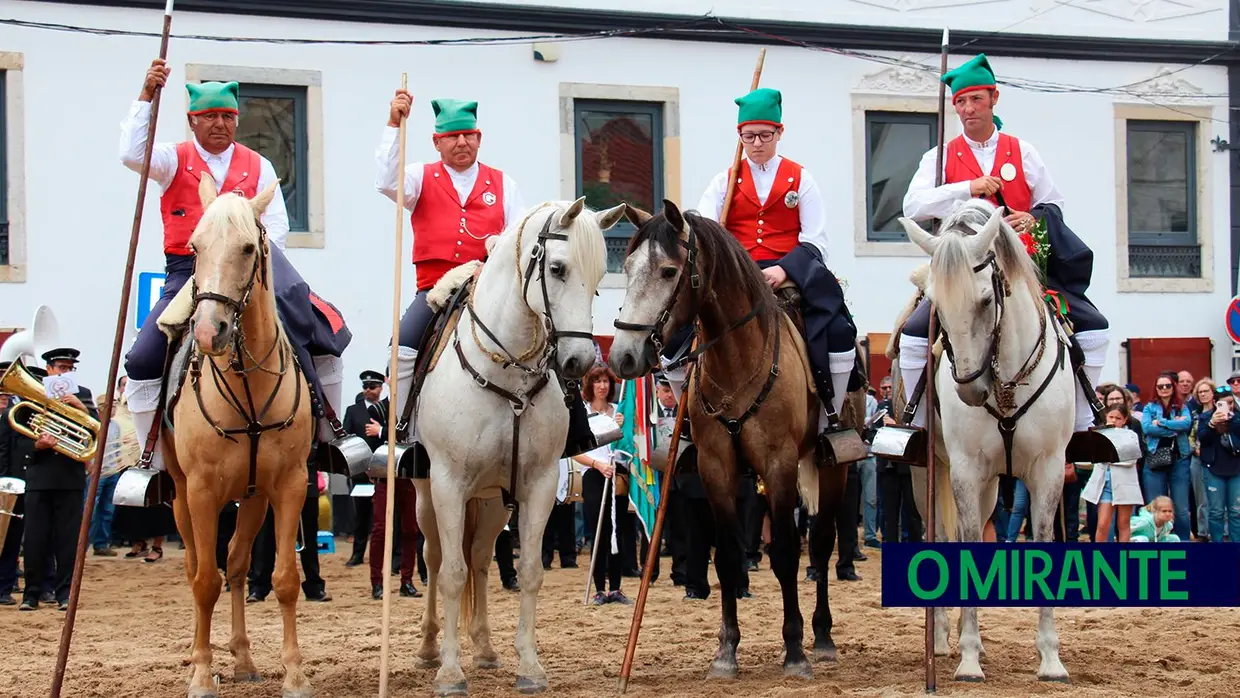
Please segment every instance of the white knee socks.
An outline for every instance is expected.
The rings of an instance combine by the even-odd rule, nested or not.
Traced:
[[[343,419],[341,408],[343,372],[343,361],[338,357],[329,355],[311,357],[325,398],[339,421]],[[319,420],[319,441],[328,443],[334,439],[335,435],[325,417]]]
[[[927,362],[928,339],[902,334],[900,340],[899,367],[906,401],[911,401],[914,389],[924,373]],[[912,421],[913,426],[925,427],[925,401],[921,400]],[[896,420],[900,419],[901,415],[892,415]]]
[[[1084,390],[1093,390],[1098,383],[1109,349],[1110,329],[1077,332],[1075,336],[1083,352],[1085,358],[1084,371],[1091,384],[1083,389],[1074,378],[1074,384],[1076,400],[1076,408],[1075,431],[1086,431],[1094,424],[1094,416]]]
[[[158,407],[161,383],[161,379],[135,380],[127,380],[125,394],[128,408],[132,416],[138,445],[144,449],[152,426],[155,420],[155,413]],[[157,440],[152,456],[151,466],[157,470],[164,470],[165,466]]]
[[[390,404],[395,411],[398,423],[404,414],[403,410],[413,383],[415,365],[418,354],[417,350],[403,345],[398,347],[397,368],[397,375],[394,381],[389,380]],[[414,437],[414,433],[409,436]]]
[[[847,393],[847,385],[855,364],[856,356],[855,348],[845,352],[833,352],[829,354],[829,371],[831,378],[833,390],[832,407],[837,416],[841,410]]]

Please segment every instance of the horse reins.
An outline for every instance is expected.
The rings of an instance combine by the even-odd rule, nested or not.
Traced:
[[[218,435],[236,443],[235,435],[244,434],[250,438],[250,451],[248,480],[244,498],[248,498],[255,493],[259,442],[261,435],[270,430],[282,431],[291,425],[299,409],[301,394],[300,388],[301,370],[282,334],[278,315],[274,322],[276,331],[274,344],[261,361],[255,361],[245,344],[241,317],[257,281],[267,286],[267,239],[265,227],[256,219],[259,234],[258,251],[247,285],[239,301],[227,296],[212,292],[197,292],[192,275],[190,279],[194,309],[203,299],[219,302],[233,309],[233,347],[232,358],[227,369],[220,369],[212,357],[206,357],[216,387],[225,401],[247,425],[240,428],[224,429],[208,414],[199,385],[204,355],[196,346],[190,362],[191,385],[203,417]],[[263,423],[273,404],[291,364],[297,384],[294,393],[294,402],[289,414],[283,421]],[[276,382],[261,409],[256,409],[248,375],[255,369],[276,376]],[[244,393],[244,403],[224,377],[230,372],[240,377]],[[278,353],[279,371],[272,371],[262,366],[273,353]],[[244,357],[249,357],[255,364],[247,369],[244,364]]]
[[[543,331],[547,335],[537,367],[526,366],[524,360],[538,354],[538,327],[533,346],[520,357],[514,356],[478,316],[471,300],[466,306],[472,327],[479,329],[499,347],[502,356],[483,347],[474,332],[474,339],[479,349],[503,369],[514,367],[538,379],[529,390],[510,391],[491,382],[469,363],[461,347],[459,325],[453,336],[453,347],[460,363],[478,386],[508,401],[513,411],[511,457],[509,487],[504,493],[504,506],[511,512],[514,506],[519,458],[521,418],[525,410],[550,381],[550,367],[557,358],[557,341],[562,338],[595,339],[592,332],[557,329],[553,316],[546,282],[547,270],[546,242],[550,240],[569,241],[566,234],[551,231],[551,224],[557,214],[553,211],[547,218],[539,234],[523,276],[520,272],[519,262],[525,223],[517,230],[518,277],[522,284],[522,299],[532,312],[528,298],[529,287],[535,272],[539,272],[539,284],[543,300]],[[566,408],[572,408],[573,392],[557,370],[556,378],[562,388]],[[406,404],[406,412],[410,411],[411,398]]]

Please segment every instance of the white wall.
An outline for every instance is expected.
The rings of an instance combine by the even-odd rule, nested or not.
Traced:
[[[289,251],[291,259],[315,290],[341,308],[355,336],[345,358],[348,375],[386,365],[391,311],[393,204],[373,190],[374,152],[400,72],[407,71],[417,102],[409,126],[409,157],[432,157],[430,98],[447,97],[478,99],[483,160],[515,176],[528,205],[559,197],[561,182],[558,88],[565,82],[679,87],[682,203],[693,208],[710,178],[728,165],[735,141],[733,98],[747,91],[756,47],[630,39],[566,43],[556,63],[536,63],[528,46],[414,47],[226,43],[173,39],[170,50],[173,86],[182,85],[187,62],[321,71],[324,106],[326,248]],[[103,386],[138,177],[117,161],[119,126],[159,45],[155,38],[103,37],[0,26],[0,50],[24,53],[28,267],[26,283],[0,284],[0,325],[26,325],[36,304],[48,304],[59,317],[65,341],[85,350],[80,379],[90,387]],[[1227,155],[1210,155],[1214,292],[1191,294],[1120,294],[1116,291],[1114,97],[1100,94],[1052,95],[1005,88],[999,109],[1007,131],[1035,143],[1067,198],[1067,221],[1096,251],[1092,299],[1111,319],[1115,335],[1106,378],[1118,375],[1118,342],[1129,336],[1210,336],[1215,340],[1215,375],[1229,370],[1230,345],[1221,322],[1229,291],[1229,213]],[[762,84],[783,89],[787,130],[781,150],[813,171],[839,224],[830,230],[830,265],[850,283],[848,297],[862,332],[886,332],[912,289],[905,280],[917,257],[855,257],[853,250],[854,193],[850,94],[865,77],[885,68],[862,60],[789,47],[770,47]],[[354,39],[417,39],[481,35],[473,31],[180,13],[174,20],[174,34]],[[1001,75],[1104,87],[1148,79],[1162,66],[998,58],[992,63]],[[25,3],[11,5],[20,19],[159,31],[159,12]],[[162,271],[157,191],[148,194],[137,271]],[[157,140],[184,139],[185,92],[177,87],[166,92]],[[1206,95],[1226,94],[1226,72],[1218,67],[1195,67],[1173,76]],[[608,335],[622,299],[620,290],[607,290],[596,302],[595,332]],[[1209,98],[1192,102],[1214,106],[1215,123],[1201,137],[1227,136],[1225,99]],[[404,267],[405,299],[413,297],[413,269]],[[411,237],[406,226],[404,259],[409,260]]]

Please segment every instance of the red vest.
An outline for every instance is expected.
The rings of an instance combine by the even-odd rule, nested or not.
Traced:
[[[1015,169],[1015,178],[1010,181],[1004,180],[1001,192],[1010,211],[1029,212],[1032,205],[1032,192],[1025,178],[1018,139],[1000,132],[998,140],[993,167],[989,175],[1001,178],[1001,169],[1005,163],[1011,163]],[[963,136],[958,136],[946,146],[945,179],[946,184],[970,181],[985,175]],[[993,197],[986,198],[998,207],[998,201]]]
[[[164,251],[168,254],[187,256],[193,254],[187,244],[203,213],[199,191],[200,178],[204,175],[211,176],[209,168],[192,141],[177,143],[177,170],[170,185],[161,198],[161,212],[164,230]],[[234,143],[234,150],[223,186],[218,189],[222,193],[238,192],[248,199],[257,196],[261,167],[261,158],[256,152],[239,143]]]
[[[417,287],[419,291],[430,289],[448,270],[470,261],[481,261],[486,255],[485,238],[503,232],[505,222],[502,172],[480,163],[474,187],[464,206],[442,161],[424,165],[421,191],[411,217],[411,224],[414,232],[413,261],[416,267]]]
[[[787,194],[799,191],[802,167],[788,158],[782,158],[765,204],[759,202],[749,164],[743,160],[739,179],[733,194],[726,227],[745,248],[755,261],[779,260],[798,245],[801,227],[798,206],[789,207],[786,202]]]

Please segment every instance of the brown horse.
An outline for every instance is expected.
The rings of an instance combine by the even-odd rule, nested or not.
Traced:
[[[803,339],[751,258],[733,236],[717,223],[691,212],[684,216],[672,202],[664,200],[664,212],[654,216],[630,208],[629,218],[637,227],[625,260],[627,291],[608,359],[612,369],[628,380],[657,368],[662,345],[676,329],[696,324],[699,354],[689,385],[689,418],[698,456],[698,467],[716,522],[718,534],[716,569],[721,585],[722,625],[710,676],[730,678],[737,674],[736,651],[740,638],[737,616],[737,589],[742,570],[742,549],[736,504],[740,474],[748,464],[764,482],[771,518],[771,566],[781,586],[784,612],[785,674],[810,678],[813,671],[802,646],[803,624],[797,593],[800,541],[795,520],[799,487],[810,513],[818,512],[811,534],[811,558],[820,571],[813,622],[815,660],[836,660],[825,568],[834,544],[836,512],[846,484],[847,468],[825,457],[818,433],[820,406],[812,381]],[[850,393],[840,416],[845,425],[856,428],[864,419],[864,392]]]
[[[196,256],[192,287],[193,312],[190,321],[193,345],[189,374],[173,411],[175,433],[163,437],[165,459],[176,486],[174,511],[178,529],[186,545],[186,572],[195,600],[194,635],[191,650],[192,673],[187,694],[192,698],[216,696],[210,639],[212,613],[221,591],[221,578],[215,563],[218,515],[226,502],[240,499],[235,533],[229,547],[227,576],[231,589],[233,630],[229,645],[235,660],[235,678],[239,681],[259,681],[245,627],[245,583],[253,542],[270,504],[274,511],[277,552],[273,586],[283,614],[285,675],[283,689],[284,698],[309,698],[312,689],[302,669],[296,630],[296,605],[300,588],[294,548],[307,487],[307,462],[313,427],[308,388],[278,317],[271,278],[269,242],[258,218],[275,193],[274,182],[251,201],[232,193],[218,197],[212,177],[203,176],[200,192],[204,213],[189,242]]]

